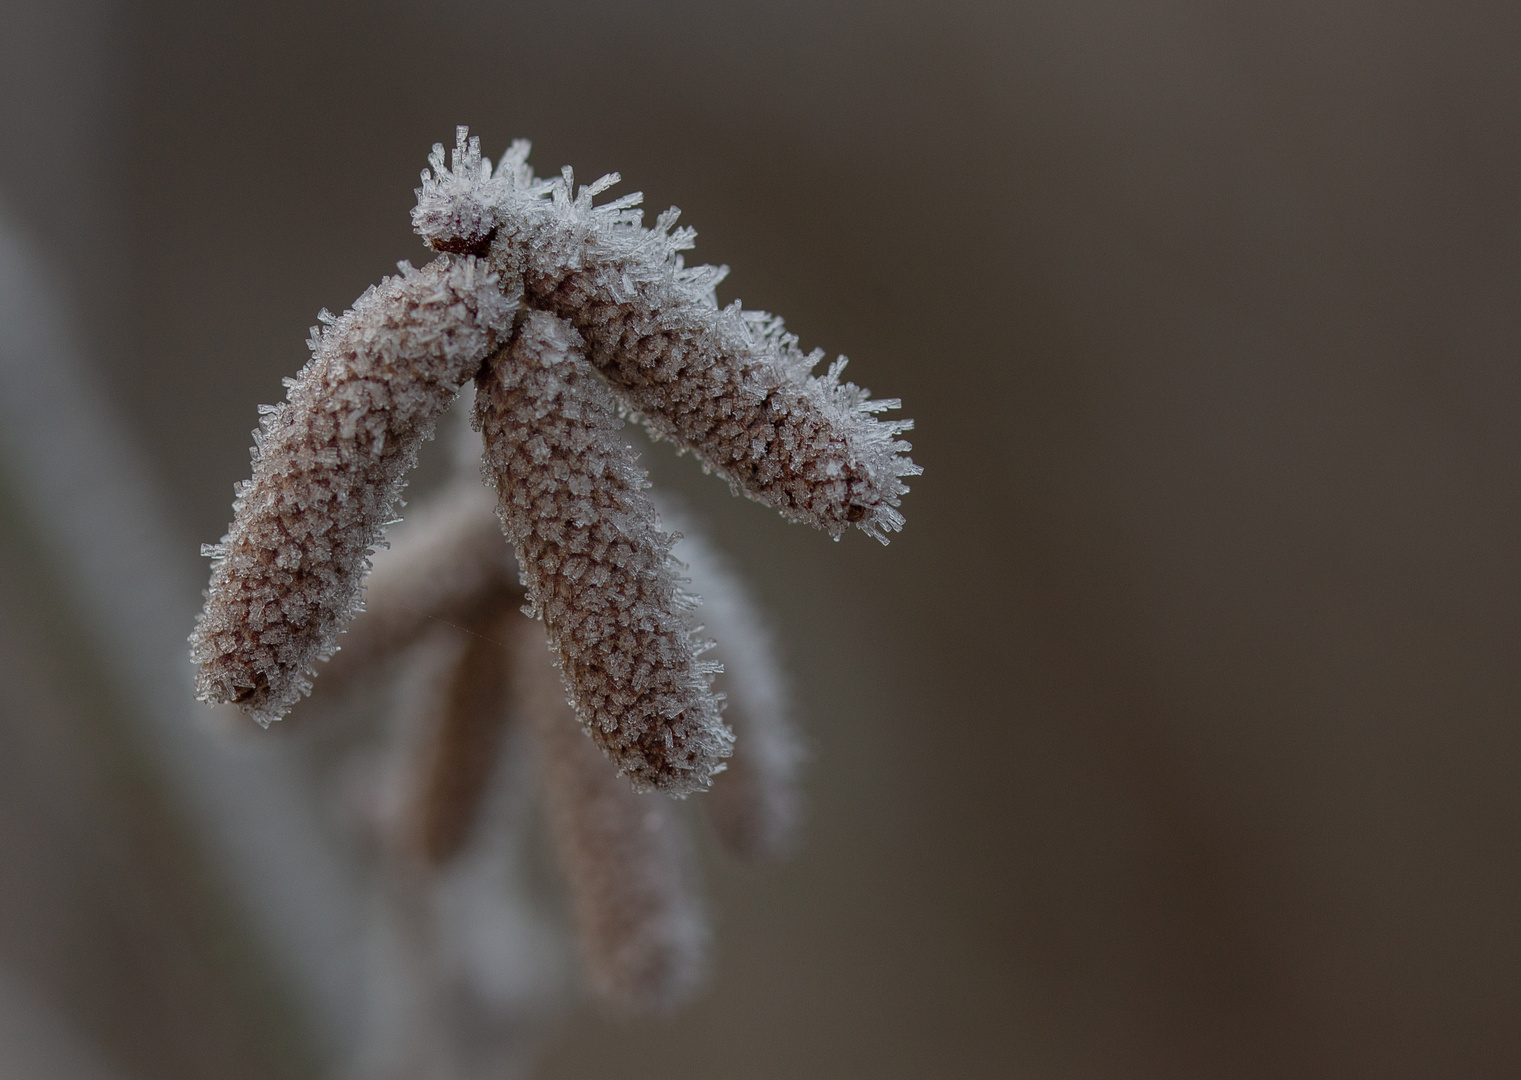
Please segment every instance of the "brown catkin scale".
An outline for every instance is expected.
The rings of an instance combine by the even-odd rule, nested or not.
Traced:
[[[352,615],[368,557],[392,511],[419,444],[431,435],[437,418],[509,329],[518,302],[480,262],[445,256],[419,270],[404,265],[402,274],[368,290],[347,313],[312,335],[313,358],[290,384],[287,403],[268,409],[255,442],[253,479],[239,486],[231,529],[216,548],[206,606],[192,639],[199,697],[211,703],[236,702],[263,724],[280,717],[309,689],[313,662],[334,650],[339,629]]]
[[[567,887],[589,979],[602,998],[631,1011],[657,1011],[679,1004],[700,982],[707,931],[699,899],[690,886],[691,871],[686,864],[689,844],[675,805],[653,793],[637,794],[618,775],[610,763],[581,735],[540,632],[521,620],[514,637],[514,699],[537,744],[546,817]]]
[[[596,742],[637,789],[655,788],[678,795],[706,788],[733,744],[710,688],[714,665],[700,661],[689,618],[694,600],[681,593],[669,556],[672,539],[661,530],[633,451],[621,438],[621,423],[609,390],[583,358],[577,333],[552,315],[527,311],[510,346],[496,355],[478,377],[476,422],[485,441],[485,472],[496,490],[502,527],[515,547],[531,610],[543,621],[578,716]]]

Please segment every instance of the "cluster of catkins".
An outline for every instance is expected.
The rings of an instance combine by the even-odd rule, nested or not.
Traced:
[[[528,613],[544,623],[551,663],[580,725],[634,791],[684,795],[711,787],[735,745],[712,681],[721,667],[697,632],[696,606],[621,425],[634,415],[655,437],[676,442],[748,496],[837,537],[851,525],[882,541],[904,521],[896,509],[914,467],[898,435],[911,425],[874,416],[897,405],[839,380],[843,358],[816,377],[823,352],[803,353],[775,316],[716,304],[714,289],[727,270],[682,263],[695,234],[675,226],[674,208],[645,229],[636,194],[594,205],[616,173],[576,190],[569,168],[556,180],[536,180],[527,163],[528,143],[515,142],[495,169],[461,127],[449,169],[436,145],[412,217],[417,230],[439,257],[419,270],[406,265],[312,334],[312,359],[289,385],[288,401],[265,409],[250,480],[239,485],[230,532],[214,547],[211,586],[192,640],[202,700],[237,703],[263,724],[284,715],[311,687],[317,661],[359,666],[403,639],[404,608],[446,618],[450,595],[493,614],[484,639],[519,642],[515,592],[478,521],[466,532],[475,546],[410,572],[431,598],[385,611],[380,589],[371,585],[369,630],[338,639],[359,610],[362,582],[419,446],[466,383],[476,382],[474,424],[484,440],[483,476],[496,495],[496,515],[515,553]],[[463,648],[447,733],[436,740],[429,790],[476,790],[488,765],[492,723],[481,711],[501,690],[499,655]],[[590,865],[609,847],[564,822],[609,795],[601,756],[572,755],[568,716],[541,736],[551,799],[583,809],[556,811],[563,846],[585,850]],[[445,853],[466,825],[469,799],[428,797],[419,826],[425,851]],[[518,642],[514,670],[531,671],[530,648]],[[549,695],[539,698],[541,719],[558,710]],[[725,645],[706,607],[702,623]],[[610,820],[635,811],[602,810]]]
[[[541,630],[521,613],[524,593],[513,557],[505,551],[489,493],[477,483],[458,482],[422,506],[368,579],[366,610],[323,673],[321,695],[327,702],[359,685],[401,679],[408,687],[399,697],[407,753],[389,778],[367,794],[376,832],[399,879],[416,879],[416,870],[448,868],[481,825],[489,785],[502,767],[503,743],[515,723],[532,748],[551,845],[566,886],[589,980],[604,999],[631,1010],[657,1008],[679,1002],[701,975],[705,927],[685,817],[669,798],[635,792],[580,730]],[[797,775],[803,754],[790,717],[781,667],[743,586],[690,523],[663,507],[663,518],[678,520],[683,536],[675,551],[693,587],[702,592],[704,628],[721,642],[712,651],[722,667],[715,681],[738,744],[728,768],[699,803],[720,842],[733,854],[750,861],[775,857],[789,849],[798,819]]]

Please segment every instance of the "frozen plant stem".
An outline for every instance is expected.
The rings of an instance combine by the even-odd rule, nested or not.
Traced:
[[[532,606],[544,617],[580,721],[634,785],[679,795],[706,788],[732,743],[693,634],[693,598],[682,592],[668,564],[670,546],[615,422],[617,404],[637,414],[655,435],[680,442],[744,494],[836,536],[852,525],[883,541],[903,523],[897,507],[914,467],[898,437],[910,424],[874,416],[897,406],[838,379],[844,359],[814,377],[822,352],[805,354],[773,315],[717,306],[713,291],[725,270],[683,265],[694,236],[670,210],[646,230],[635,194],[595,206],[594,197],[618,180],[614,174],[577,190],[568,168],[558,180],[534,179],[523,142],[515,143],[495,170],[461,127],[450,168],[435,146],[412,220],[440,259],[371,290],[313,340],[314,355],[256,437],[254,478],[240,489],[231,530],[215,549],[208,604],[192,638],[203,700],[237,702],[263,723],[281,716],[309,689],[314,662],[334,654],[338,633],[357,610],[361,579],[419,443],[465,380],[478,378],[478,412],[504,527],[519,551]]]

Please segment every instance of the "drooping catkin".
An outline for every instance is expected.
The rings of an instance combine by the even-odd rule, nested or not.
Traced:
[[[339,689],[370,672],[439,621],[468,627],[483,617],[490,619],[503,603],[515,608],[523,595],[517,580],[517,568],[494,512],[495,498],[473,475],[450,485],[446,490],[409,511],[409,519],[398,531],[391,547],[374,555],[374,568],[363,583],[364,615],[355,619],[338,639],[338,651],[320,668],[323,691]]]
[[[348,312],[312,333],[313,358],[289,385],[288,402],[266,409],[262,430],[255,434],[253,479],[239,486],[232,525],[220,544],[208,550],[214,559],[208,601],[192,637],[198,695],[207,702],[236,702],[263,724],[280,717],[308,688],[313,661],[332,652],[341,626],[352,616],[368,555],[380,537],[420,443],[431,435],[436,419],[509,329],[518,299],[505,294],[498,279],[473,258],[443,257],[419,270],[403,264],[402,274],[368,290]]]
[[[593,197],[619,179],[614,173],[576,192],[569,168],[558,181],[535,181],[526,162],[527,143],[515,143],[495,172],[461,127],[450,170],[444,167],[442,146],[435,146],[413,216],[416,229],[437,250],[483,254],[505,282],[522,280],[526,304],[564,317],[582,334],[589,358],[657,435],[683,443],[739,490],[797,520],[837,535],[853,524],[883,542],[904,523],[897,507],[907,488],[901,478],[921,472],[906,456],[910,445],[896,437],[911,428],[911,421],[878,421],[873,414],[899,407],[895,400],[870,401],[866,391],[839,380],[843,357],[822,376],[810,376],[824,353],[803,354],[778,318],[762,312],[717,307],[714,290],[727,268],[685,267],[680,253],[693,246],[695,231],[674,228],[677,210],[661,214],[653,231],[642,228],[637,193],[594,207]]]
[[[654,1011],[677,1005],[700,982],[707,932],[701,904],[689,881],[688,842],[674,804],[657,793],[635,793],[600,752],[581,734],[542,636],[535,625],[519,619],[512,639],[514,700],[535,737],[539,752],[542,795],[556,853],[567,885],[586,968],[594,988],[608,1001],[633,1011]]]
[[[698,614],[704,633],[714,639],[713,657],[724,666],[713,685],[726,699],[724,717],[735,733],[735,748],[728,767],[701,801],[703,811],[725,847],[742,858],[757,860],[785,855],[793,846],[801,816],[800,773],[806,756],[793,719],[786,678],[771,636],[747,587],[691,519],[661,502],[661,516],[683,536],[672,554],[684,565],[693,589],[703,597]]]
[[[681,592],[669,558],[671,538],[661,530],[633,451],[620,436],[622,424],[606,386],[582,357],[577,332],[550,314],[529,311],[509,347],[494,356],[478,378],[476,421],[485,440],[485,472],[496,490],[503,529],[515,547],[531,610],[543,620],[577,714],[591,735],[636,789],[656,788],[678,796],[707,787],[733,744],[710,688],[714,665],[699,659],[690,624],[694,599]]]

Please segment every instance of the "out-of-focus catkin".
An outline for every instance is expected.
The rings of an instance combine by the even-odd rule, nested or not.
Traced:
[[[468,627],[483,618],[490,619],[502,604],[515,608],[523,602],[511,549],[504,543],[492,493],[474,476],[456,482],[421,506],[398,531],[388,549],[377,553],[363,587],[364,616],[355,619],[338,639],[338,650],[319,670],[323,692],[340,690],[374,670],[439,622]]]
[[[525,620],[514,635],[514,701],[536,737],[546,815],[569,894],[586,967],[594,988],[608,1001],[632,1011],[657,1011],[680,1003],[700,982],[707,932],[700,901],[690,885],[689,842],[675,804],[655,793],[635,793],[609,762],[581,733],[540,632]]]
[[[526,621],[514,604],[499,604],[459,630],[460,650],[445,685],[432,703],[408,810],[404,816],[408,842],[430,865],[442,865],[458,852],[470,835],[499,756],[508,715],[513,659],[508,642]]]
[[[715,689],[726,698],[724,717],[735,733],[735,749],[728,766],[701,803],[706,816],[726,848],[746,860],[777,858],[792,850],[801,818],[800,772],[806,755],[793,718],[786,678],[770,634],[746,586],[692,520],[662,503],[662,514],[683,536],[673,552],[703,600],[697,614],[704,632],[716,641],[712,655],[724,668],[715,680]]]

